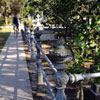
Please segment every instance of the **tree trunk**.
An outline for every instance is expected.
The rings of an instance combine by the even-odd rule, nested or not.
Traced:
[[[8,24],[7,15],[5,15],[5,24],[7,25]]]

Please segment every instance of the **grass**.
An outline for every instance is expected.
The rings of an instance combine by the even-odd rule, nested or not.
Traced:
[[[12,31],[12,28],[4,28],[0,29],[0,53],[2,49],[5,44],[7,39],[8,39],[9,36]]]

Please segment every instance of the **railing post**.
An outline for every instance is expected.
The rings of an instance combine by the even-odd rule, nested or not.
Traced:
[[[24,23],[24,39],[26,45],[27,43],[27,26],[25,21]]]
[[[30,49],[30,31],[28,23],[27,25],[26,22],[24,22],[24,26],[25,38],[25,42],[28,46],[28,52]]]
[[[28,51],[30,51],[30,30],[28,25],[27,29],[28,27],[27,32],[27,39]]]
[[[55,66],[57,70],[57,73],[55,75],[54,80],[56,84],[57,93],[56,96],[56,100],[67,100],[66,96],[64,92],[64,91],[69,80],[69,78],[67,74],[65,73],[64,69],[68,67],[67,66],[65,63],[65,60],[68,55],[68,52],[63,45],[64,44],[64,40],[62,39],[61,39],[56,42],[56,46],[57,46],[55,50],[51,52],[51,54],[54,58],[56,62],[56,65]]]
[[[35,35],[35,36],[37,42],[36,46],[37,52],[36,59],[37,57],[37,72],[38,70],[37,74],[39,74],[37,76],[38,80],[38,84],[43,84],[43,76],[40,68],[41,60],[41,56],[40,51],[37,46],[38,44],[41,48],[41,43],[40,38],[41,34],[36,32]]]
[[[35,39],[34,35],[34,31],[33,27],[31,27],[30,32],[30,42],[31,50],[31,54],[30,61],[34,61],[36,56],[34,49],[34,37]]]

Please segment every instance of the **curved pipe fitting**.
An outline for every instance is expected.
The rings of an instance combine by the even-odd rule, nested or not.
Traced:
[[[77,81],[84,80],[83,74],[69,74],[69,79],[70,83],[79,82]]]
[[[72,83],[80,81],[85,79],[86,78],[93,78],[100,77],[100,71],[99,73],[95,73],[87,74],[69,74],[69,81]]]

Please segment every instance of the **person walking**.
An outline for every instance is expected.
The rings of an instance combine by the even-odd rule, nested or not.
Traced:
[[[14,15],[13,20],[13,27],[14,33],[16,34],[16,38],[18,36],[19,26],[18,18],[17,15]]]

